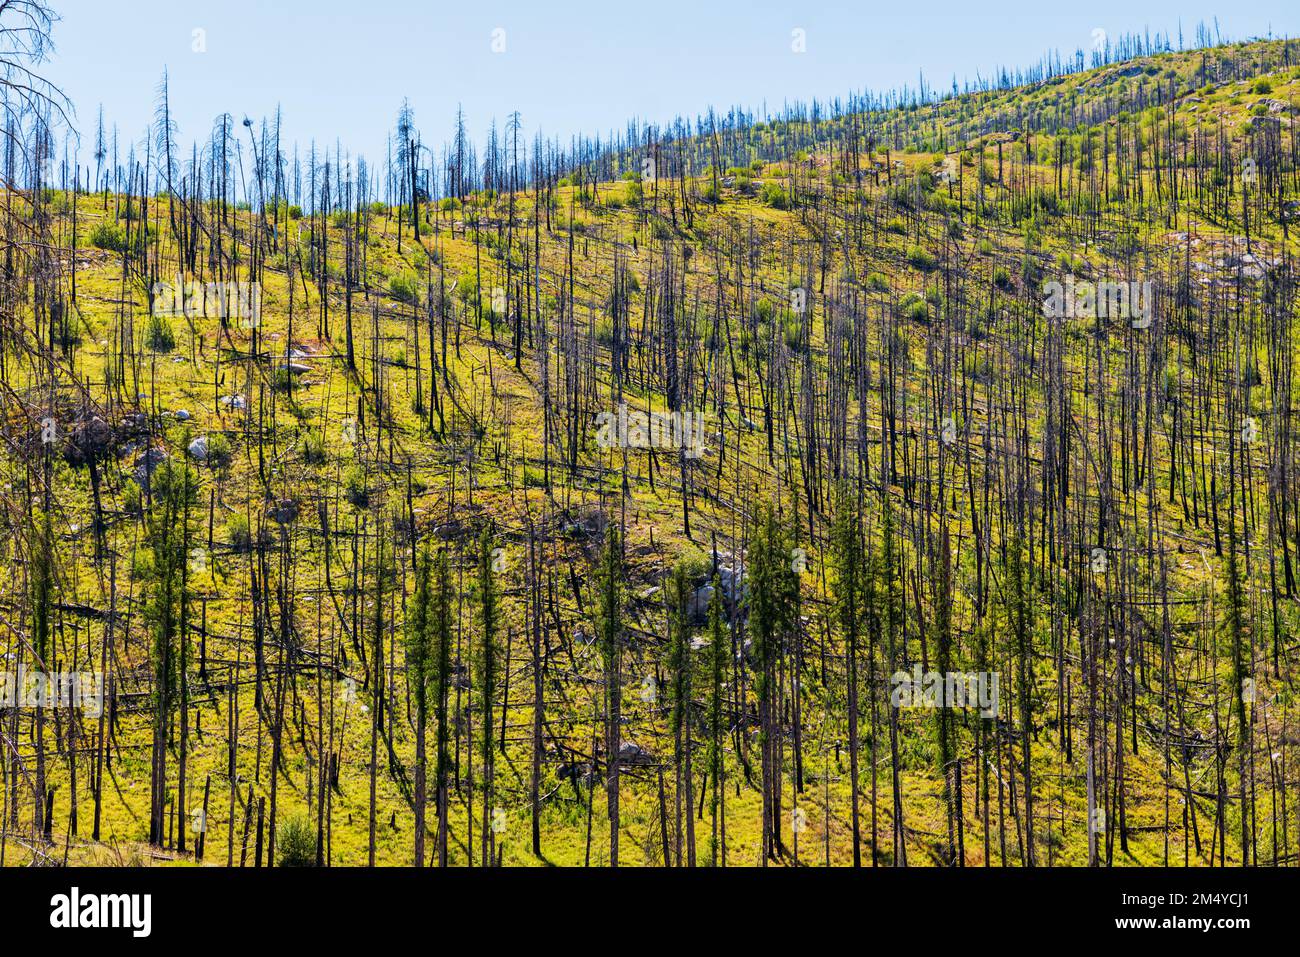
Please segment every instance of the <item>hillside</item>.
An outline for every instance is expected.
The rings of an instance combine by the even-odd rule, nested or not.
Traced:
[[[102,673],[105,709],[24,706],[0,711],[4,863],[191,863],[247,863],[519,865],[756,864],[1280,864],[1294,861],[1297,635],[1296,239],[1289,231],[1300,212],[1300,45],[1261,41],[1132,59],[1023,86],[659,139],[560,164],[538,145],[501,140],[485,160],[421,169],[409,147],[382,173],[331,154],[292,155],[270,135],[228,123],[192,152],[75,167],[51,159],[41,184],[5,192],[6,265],[0,296],[3,411],[0,649],[9,670]],[[897,678],[933,672],[978,687],[979,706],[928,707]]]

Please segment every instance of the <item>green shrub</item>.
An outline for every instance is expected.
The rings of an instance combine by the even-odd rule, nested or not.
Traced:
[[[456,295],[467,306],[475,302],[478,294],[478,287],[473,276],[467,272],[461,274],[458,279],[456,285]]]
[[[358,508],[365,508],[369,503],[369,493],[365,473],[359,466],[353,465],[346,472],[344,478],[344,491],[345,497],[349,503]]]
[[[795,352],[799,351],[802,344],[801,325],[799,319],[792,313],[783,310],[781,315],[783,336],[787,347]]]
[[[789,209],[790,201],[785,189],[775,182],[768,182],[763,185],[760,195],[761,201],[767,206],[781,210]]]
[[[93,246],[100,249],[119,252],[123,251],[126,247],[125,237],[121,228],[112,223],[102,222],[95,226],[90,235],[90,241]]]
[[[227,538],[231,547],[237,551],[245,551],[251,546],[251,534],[248,520],[243,514],[236,514],[229,518],[226,525]]]
[[[316,837],[313,829],[305,815],[298,813],[290,816],[278,824],[276,835],[277,865],[281,867],[309,867],[314,865],[316,858]]]
[[[225,435],[219,434],[208,435],[207,446],[207,464],[214,468],[223,467],[230,463],[233,453],[229,439]]]
[[[929,307],[925,300],[915,292],[908,292],[899,303],[899,310],[903,317],[913,321],[923,322],[929,320]]]
[[[148,321],[146,336],[146,341],[148,348],[155,352],[170,352],[176,347],[176,341],[170,323],[166,317],[151,314]]]
[[[419,278],[409,272],[392,276],[389,281],[389,292],[392,297],[404,303],[414,304],[418,301],[419,287]]]
[[[934,255],[918,245],[913,245],[908,250],[907,255],[907,259],[910,264],[916,268],[923,271],[930,271],[937,267],[937,261]]]
[[[303,439],[303,458],[308,464],[319,465],[324,464],[328,458],[323,437],[317,429],[311,429],[306,432]]]

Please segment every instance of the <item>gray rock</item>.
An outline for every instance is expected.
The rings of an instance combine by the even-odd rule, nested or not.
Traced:
[[[93,416],[78,424],[73,435],[73,440],[80,452],[84,455],[96,454],[106,449],[112,439],[113,431],[111,427],[104,419],[98,416]]]
[[[159,465],[169,460],[167,454],[159,448],[148,448],[135,459],[133,477],[137,484],[143,488],[147,488],[153,474]]]
[[[655,764],[655,759],[652,754],[634,743],[624,742],[620,747],[617,758],[619,764],[626,766],[646,766]]]
[[[267,517],[282,525],[291,523],[298,517],[298,506],[293,500],[285,499],[274,503],[267,510]]]
[[[689,612],[692,618],[697,622],[701,622],[707,619],[709,605],[712,600],[714,589],[712,585],[707,584],[695,590],[690,599]]]

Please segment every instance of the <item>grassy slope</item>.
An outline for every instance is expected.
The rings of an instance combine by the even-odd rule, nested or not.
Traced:
[[[333,496],[340,526],[359,511],[337,498],[337,485],[322,480],[341,477],[350,463],[365,451],[344,441],[343,424],[356,410],[357,385],[345,372],[341,358],[341,307],[337,289],[333,307],[334,343],[323,340],[315,325],[316,289],[312,289],[305,309],[300,286],[296,298],[293,342],[314,353],[312,368],[290,398],[269,389],[266,364],[242,363],[219,338],[214,321],[199,319],[193,333],[182,319],[173,321],[177,350],[153,357],[141,367],[142,412],[191,411],[194,420],[183,426],[168,416],[157,419],[163,444],[179,450],[187,434],[226,434],[235,454],[228,468],[206,472],[205,481],[215,492],[217,507],[210,571],[197,575],[193,583],[204,600],[211,637],[207,651],[214,661],[230,662],[237,652],[231,636],[243,634],[242,659],[248,661],[247,557],[226,548],[223,514],[241,511],[256,516],[263,512],[255,444],[247,440],[259,405],[277,442],[266,472],[275,495],[308,503],[323,490]],[[441,442],[423,429],[410,401],[416,377],[410,324],[402,318],[410,311],[385,293],[391,276],[423,268],[426,253],[415,249],[405,229],[400,252],[396,241],[397,224],[386,214],[375,217],[368,256],[367,295],[358,304],[358,366],[369,385],[372,347],[367,331],[370,302],[380,302],[383,356],[392,398],[391,412],[402,452],[410,456],[426,488],[416,490],[414,505],[422,526],[441,523],[449,508],[448,475],[457,468],[456,515],[493,514],[508,528],[508,552],[516,572],[523,554],[522,517],[527,506],[537,513],[542,507],[540,451],[541,411],[537,388],[540,372],[535,351],[528,348],[518,371],[510,354],[509,330],[502,326],[497,341],[467,324],[460,353],[450,368],[465,405],[484,394],[480,381],[490,373],[494,386],[491,406],[478,409],[475,424],[460,418]],[[647,456],[633,456],[630,462],[629,547],[633,574],[631,595],[643,596],[678,555],[692,550],[702,558],[712,532],[729,541],[735,528],[735,517],[722,505],[696,498],[695,545],[682,540],[679,501],[671,460],[659,462],[653,490],[647,478],[651,464]],[[612,272],[613,240],[617,239],[645,290],[651,269],[661,257],[649,229],[629,206],[615,209],[605,205],[610,197],[627,195],[627,183],[601,184],[602,203],[587,207],[576,201],[569,186],[558,189],[557,223],[582,223],[583,234],[574,236],[579,327],[595,331]],[[111,221],[120,200],[82,197],[78,201],[78,266],[76,311],[83,328],[76,369],[102,397],[104,353],[118,323],[119,301],[124,295],[119,256],[90,248],[85,238],[99,221]],[[822,708],[807,706],[810,786],[800,801],[808,810],[810,826],[802,837],[802,857],[820,858],[828,831],[830,859],[844,864],[851,856],[847,823],[847,751],[835,756],[843,729],[822,726]],[[1034,742],[1041,825],[1056,862],[1082,863],[1085,855],[1082,767],[1079,747],[1068,764],[1051,726],[1044,726]],[[139,845],[146,827],[148,775],[148,724],[144,716],[127,713],[118,728],[119,754],[106,790],[104,841],[140,858],[150,854]],[[91,562],[89,483],[86,474],[61,464],[57,477],[62,601],[104,606],[106,569]],[[364,863],[366,851],[368,724],[355,710],[367,698],[363,690],[347,716],[342,747],[341,791],[334,798],[333,859],[339,863]],[[711,248],[729,222],[806,236],[811,232],[796,211],[774,210],[735,190],[725,189],[717,209],[697,204],[695,229],[679,237],[699,250],[686,282],[693,293],[711,297]],[[197,692],[202,731],[194,730],[190,763],[191,792],[185,804],[191,808],[200,801],[203,776],[212,773],[213,791],[208,860],[225,861],[225,694]],[[1012,281],[1009,289],[994,294],[998,299],[1029,295],[1019,275],[1026,252],[1026,230],[996,221],[976,222],[969,218],[949,251],[961,255],[971,288],[989,287],[995,267],[1007,269]],[[907,768],[904,780],[914,862],[926,860],[925,849],[938,841],[945,822],[923,714],[905,713]],[[938,251],[943,219],[929,211],[896,233],[884,230],[871,238],[866,257],[854,255],[853,268],[860,277],[874,271],[883,274],[895,302],[912,290],[922,294],[935,283],[932,275],[908,265],[906,253],[916,243]],[[1152,740],[1143,739],[1138,757],[1129,764],[1131,849],[1134,862],[1157,863],[1163,852],[1162,759]],[[498,769],[500,803],[510,815],[504,855],[509,863],[535,863],[526,848],[529,709],[516,703],[511,712],[511,743]],[[1239,135],[1253,105],[1261,99],[1300,100],[1300,83],[1294,75],[1274,77],[1270,94],[1254,93],[1245,82],[1203,92],[1199,102],[1185,102],[1178,107],[1179,122],[1221,124],[1230,135]],[[958,118],[988,118],[1011,106],[1039,105],[1058,95],[1096,96],[1108,89],[1094,72],[1031,89],[959,98],[936,111],[955,132]],[[567,782],[559,782],[551,765],[544,791],[556,791],[546,807],[544,845],[550,863],[571,864],[583,861],[586,823],[584,801]],[[1162,504],[1164,531],[1185,547],[1171,571],[1174,594],[1196,598],[1217,579],[1210,531],[1184,524],[1181,512]],[[657,854],[657,797],[653,777],[634,775],[624,789],[625,863],[652,862]],[[637,701],[635,685],[662,655],[658,645],[634,641],[629,666],[629,706],[633,716],[624,736],[667,755],[666,717]],[[410,858],[411,812],[381,759],[378,860],[402,864]],[[739,863],[758,862],[758,792],[744,784],[733,760],[731,771],[734,788],[727,799],[730,860]],[[439,234],[425,237],[424,247],[446,265],[449,286],[454,277],[474,275],[475,253],[472,234],[450,228],[451,215],[431,210]],[[1082,272],[1085,263],[1100,276],[1116,261],[1106,243],[1082,250],[1064,238],[1050,216],[1035,228],[1036,255],[1045,262],[1064,255]],[[249,686],[242,687],[239,698],[241,789],[246,789],[260,767],[259,794],[268,792],[269,741],[258,742],[251,730],[257,725]],[[288,329],[286,279],[281,259],[266,276],[262,347],[275,354],[284,348]],[[295,722],[287,732],[286,776],[279,789],[282,815],[304,806],[310,765]],[[582,748],[591,737],[591,686],[568,680],[554,688],[553,713],[564,707],[573,718],[566,730],[570,741]],[[300,588],[317,588],[323,560],[310,506],[294,529],[295,575]],[[139,525],[123,514],[110,533],[118,554],[119,603],[138,599],[140,585],[128,574]],[[557,500],[576,509],[599,502],[599,492],[618,489],[614,476],[571,478],[557,469]],[[331,613],[328,607],[318,616],[316,607],[327,599],[308,594],[298,600],[298,625],[308,637],[308,646],[331,640]],[[144,630],[135,621],[118,665],[124,689],[146,673]],[[779,305],[793,281],[778,256],[765,256],[757,281],[763,295]],[[518,664],[527,647],[520,637],[522,611],[516,574],[507,606],[515,636],[512,694],[527,695],[520,688],[529,678]],[[1209,222],[1193,211],[1183,210],[1176,228],[1181,231],[1192,229],[1204,240],[1241,234],[1236,222]],[[106,861],[117,852],[84,844],[89,810],[84,767],[80,775],[81,840],[73,842],[73,859]],[[927,413],[925,352],[913,351],[915,365],[907,386],[915,418]],[[758,174],[763,180],[784,180],[792,164],[810,162],[824,188],[833,189],[824,155],[814,151],[810,159],[768,166]],[[544,234],[543,262],[553,271],[562,267],[569,235],[563,227]],[[554,545],[557,568],[573,561],[581,575],[589,556],[585,541],[560,539]],[[413,742],[404,698],[398,698],[395,747],[408,772]],[[926,153],[895,154],[903,165],[893,176],[937,170],[936,156]],[[320,467],[303,462],[303,438],[313,430],[324,437],[329,459]],[[591,861],[600,863],[606,853],[602,795],[596,795]],[[1049,137],[1036,139],[1035,174],[1049,184],[1054,144]],[[1157,260],[1171,253],[1168,230],[1143,231],[1139,241]],[[758,464],[765,456],[762,433],[739,430],[745,460]],[[234,392],[248,394],[255,411],[246,416],[221,410],[217,397]],[[721,499],[744,500],[748,494],[729,465],[721,476]],[[889,857],[887,751],[882,754],[881,815],[885,830],[882,855]],[[641,627],[660,631],[656,596],[636,602]],[[980,824],[971,817],[967,834],[968,863],[984,861]],[[485,250],[482,258],[485,290],[501,282],[502,263]],[[64,833],[68,809],[65,766],[55,774],[60,785],[56,831]],[[318,704],[311,682],[300,685],[309,740]],[[1195,70],[1196,55],[1157,57],[1159,69]],[[1277,225],[1257,227],[1257,240],[1276,255],[1282,241]],[[137,340],[143,340],[143,295],[137,286],[124,291],[133,301]],[[64,626],[77,622],[83,641],[98,649],[100,625],[68,617]],[[954,618],[959,632],[968,631],[972,612],[968,598],[959,596]],[[993,343],[1019,319],[1004,311],[987,332]],[[578,645],[578,669],[589,675],[596,672],[594,649]],[[376,489],[376,499],[400,503],[399,470],[391,470],[392,489]],[[11,377],[10,386],[22,396],[32,384],[31,368],[23,367]],[[618,465],[588,441],[582,460],[590,464]],[[130,496],[130,488],[114,476],[111,499],[119,509]],[[470,448],[476,449],[472,494],[465,490],[465,456]],[[1143,510],[1145,499],[1130,491],[1119,499],[1126,513]],[[1182,635],[1194,620],[1195,607],[1180,605],[1175,611]],[[452,828],[460,842],[465,832],[465,805],[456,802]],[[70,230],[69,198],[58,196],[59,230]],[[4,461],[4,482],[17,482],[22,465],[11,456]],[[973,197],[978,160],[965,169],[966,203]],[[1007,160],[1023,151],[1023,142],[991,135],[985,142],[1007,141]],[[566,595],[567,628],[581,622],[583,614]],[[520,198],[520,219],[532,220],[531,196]],[[1115,342],[1108,360],[1118,371],[1124,344]],[[29,851],[11,842],[9,861],[26,860]],[[332,695],[335,709],[343,709],[341,684],[334,682]],[[1121,83],[1120,68],[1107,68],[1099,76]],[[969,431],[977,444],[981,412],[977,409]],[[643,293],[635,294],[632,315],[640,322]],[[1055,713],[1050,697],[1044,694],[1039,714]],[[925,334],[923,323],[908,324],[918,343]],[[1181,860],[1180,834],[1172,834],[1174,860]],[[819,312],[812,321],[815,345],[822,335]],[[1133,533],[1143,532],[1148,517],[1139,513]],[[839,275],[844,263],[837,252],[831,276]],[[458,300],[453,307],[469,318],[469,304]],[[475,426],[487,430],[482,442],[472,440]],[[1044,661],[1042,679],[1054,681],[1049,662]],[[957,512],[955,530],[961,535],[966,518]],[[0,649],[13,639],[0,626]],[[348,671],[360,675],[350,647]],[[816,575],[807,585],[810,595],[821,587]],[[716,464],[716,449],[711,449],[703,468]],[[7,561],[15,561],[14,543],[6,543]],[[1087,406],[1081,389],[1076,398],[1080,414]],[[130,455],[121,458],[123,473],[130,473]],[[21,575],[14,574],[7,587],[17,588]],[[698,823],[698,834],[707,835],[707,822]],[[332,247],[331,258],[338,263],[342,252]],[[673,230],[665,224],[657,227],[661,236]],[[1289,722],[1281,711],[1272,721]],[[473,627],[468,607],[463,622]],[[427,355],[423,377],[427,388]],[[609,383],[599,384],[603,396]]]

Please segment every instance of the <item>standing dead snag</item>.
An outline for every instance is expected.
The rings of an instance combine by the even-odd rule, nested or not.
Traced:
[[[621,665],[623,638],[623,594],[624,561],[622,553],[622,539],[617,526],[611,522],[608,528],[596,571],[596,595],[597,609],[594,624],[602,658],[605,701],[605,721],[604,744],[610,837],[610,867],[619,866],[619,759],[621,747]]]
[[[425,739],[429,713],[429,695],[437,692],[436,654],[434,647],[437,609],[434,602],[432,576],[432,558],[427,543],[421,551],[417,569],[415,591],[408,606],[406,622],[406,675],[415,705],[415,737],[414,802],[414,866],[424,866],[426,791],[426,750]]]
[[[145,610],[152,632],[151,656],[152,674],[153,741],[151,751],[150,843],[161,846],[164,842],[169,794],[167,783],[167,760],[180,667],[178,641],[182,631],[181,618],[187,605],[185,578],[186,568],[187,517],[195,496],[195,486],[189,466],[167,460],[157,467],[148,481],[153,499],[149,522],[149,588]]]
[[[855,867],[861,867],[861,831],[860,818],[858,653],[862,609],[869,606],[862,577],[865,572],[861,525],[853,492],[846,486],[842,486],[837,497],[835,518],[831,533],[831,555],[835,571],[833,586],[834,613],[845,643],[847,709],[850,767],[851,821],[853,839],[853,862]],[[873,859],[875,849],[873,832]]]
[[[761,503],[756,510],[750,526],[750,541],[748,553],[749,590],[747,627],[752,640],[756,671],[755,688],[758,696],[763,804],[763,828],[762,857],[764,864],[785,854],[781,825],[781,784],[784,753],[781,730],[783,707],[779,677],[784,665],[784,651],[789,629],[797,624],[793,619],[799,581],[793,569],[788,535],[773,504]]]
[[[492,529],[489,525],[483,529],[478,544],[476,593],[481,633],[477,660],[479,672],[478,687],[481,705],[480,716],[482,792],[482,866],[486,867],[495,861],[493,815],[495,755],[493,744],[493,704],[500,665],[498,661],[498,632],[501,613],[499,591],[495,578],[499,571],[499,552]]]
[[[386,580],[391,572],[385,538],[385,523],[382,517],[375,523],[374,593],[371,639],[371,662],[369,671],[371,720],[369,772],[368,866],[375,866],[376,840],[378,745],[384,729],[383,716],[386,704],[385,689],[384,639],[386,624],[384,605]]]
[[[676,759],[674,763],[674,789],[677,807],[677,864],[682,864],[683,815],[685,823],[686,865],[695,867],[694,794],[691,731],[693,720],[693,674],[690,617],[691,588],[686,567],[680,560],[673,570],[668,593],[669,603],[669,632],[672,685],[671,725]],[[683,790],[685,803],[682,808]]]

